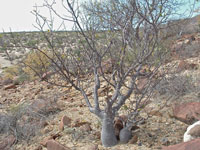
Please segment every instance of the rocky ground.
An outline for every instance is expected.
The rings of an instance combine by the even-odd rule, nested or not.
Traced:
[[[194,56],[186,57],[187,55],[186,50],[179,54],[179,46],[185,44],[189,46],[199,42],[199,34],[192,35],[197,39],[191,41],[191,35],[183,38],[173,45],[174,57],[176,53],[180,57],[173,60],[167,65],[172,66],[171,70],[175,70],[179,76],[188,76],[192,79],[188,82],[186,82],[181,86],[189,87],[188,83],[192,83],[194,89],[190,89],[184,88],[182,94],[173,96],[169,100],[170,94],[166,91],[162,95],[160,89],[157,90],[158,94],[152,98],[151,102],[141,113],[144,118],[148,117],[149,118],[139,125],[139,129],[132,131],[133,139],[127,144],[119,144],[111,148],[104,148],[101,143],[100,136],[101,124],[97,117],[90,113],[84,102],[83,96],[72,88],[63,88],[51,85],[43,81],[37,80],[29,82],[28,81],[20,84],[11,80],[0,79],[0,115],[9,114],[22,114],[18,119],[22,126],[28,130],[20,130],[25,132],[24,136],[18,129],[15,133],[16,137],[10,137],[8,133],[4,134],[0,134],[1,145],[10,145],[4,141],[8,138],[12,147],[9,149],[24,150],[44,150],[48,148],[47,140],[53,139],[62,145],[71,149],[72,150],[98,150],[124,150],[128,149],[147,150],[158,150],[165,146],[177,144],[183,142],[183,135],[189,125],[174,118],[173,109],[176,104],[186,102],[200,102],[200,97],[198,92],[200,80],[198,76],[200,67],[200,60],[199,49],[192,49],[196,52]],[[18,110],[29,110],[28,113],[24,113]],[[38,127],[37,132],[28,129],[37,129],[32,127]],[[10,122],[8,121],[6,126],[10,126]],[[34,111],[38,116],[34,114],[29,113]],[[88,91],[93,90],[90,86]],[[25,126],[26,122],[29,126]]]
[[[49,101],[49,98],[56,97],[57,101],[56,104],[59,106],[56,106],[57,111],[52,115],[46,117],[45,120],[47,124],[41,131],[38,135],[31,139],[28,144],[24,141],[18,143],[13,147],[20,150],[25,149],[32,149],[34,150],[40,147],[42,141],[46,138],[53,135],[60,134],[56,139],[58,142],[74,150],[89,149],[97,144],[99,149],[106,149],[102,147],[100,140],[100,131],[101,127],[100,123],[96,117],[90,113],[88,109],[84,103],[83,97],[73,89],[69,90],[64,88],[60,88],[48,85],[44,82],[40,82],[32,83],[34,82],[21,85],[17,85],[14,88],[5,90],[5,86],[0,89],[1,97],[1,111],[3,112],[9,109],[12,104],[20,105],[25,102],[31,104],[35,101],[41,101],[42,98],[46,101]],[[108,149],[118,150],[128,149],[132,149],[134,148],[143,150],[148,149],[161,149],[163,145],[171,145],[176,144],[182,142],[184,132],[185,132],[187,125],[175,119],[170,117],[171,105],[167,105],[162,110],[158,109],[165,104],[165,99],[163,99],[158,102],[150,104],[147,108],[150,114],[150,118],[143,124],[139,126],[141,127],[132,134],[138,137],[137,143],[131,144],[126,144],[118,145],[114,147]],[[60,123],[63,116],[66,116],[70,118],[70,123],[61,130]],[[45,106],[41,105],[42,106],[38,105],[37,109],[41,109]],[[3,141],[4,135],[1,136]]]

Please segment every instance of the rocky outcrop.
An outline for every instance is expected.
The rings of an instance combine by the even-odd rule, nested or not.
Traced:
[[[161,150],[200,150],[200,138],[187,142],[185,142],[178,144],[166,147],[162,147],[164,148]]]
[[[173,108],[173,117],[174,117],[180,121],[184,122],[185,123],[190,125],[191,124],[199,120],[200,120],[200,102],[187,102],[189,103],[184,103],[179,105],[175,105]]]

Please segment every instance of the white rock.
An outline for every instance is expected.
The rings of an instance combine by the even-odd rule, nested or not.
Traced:
[[[192,141],[190,140],[195,139],[195,137],[191,136],[189,133],[189,131],[197,125],[200,125],[200,121],[198,121],[188,127],[187,130],[184,134],[184,136],[183,141],[185,142]]]

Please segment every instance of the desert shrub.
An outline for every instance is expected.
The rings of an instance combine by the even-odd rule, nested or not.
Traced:
[[[29,104],[23,103],[21,104],[15,105],[11,105],[7,111],[7,113],[1,113],[0,116],[0,134],[11,134],[15,135],[18,141],[24,140],[28,142],[30,139],[36,135],[38,135],[40,130],[43,126],[43,122],[45,122],[47,116],[38,112],[33,112]]]
[[[38,41],[36,40],[30,40],[27,42],[27,46],[33,47],[37,45],[35,44],[38,44]]]
[[[8,67],[3,70],[4,77],[7,78],[12,79],[20,74],[20,70],[21,70],[20,66],[14,65],[9,67]]]
[[[188,93],[189,92],[191,92],[195,87],[195,86],[192,81],[192,78],[190,76],[184,75],[174,75],[171,77],[169,77],[162,80],[156,87],[156,89],[160,95],[166,95],[176,97],[182,96]]]
[[[10,79],[14,80],[13,79],[18,83],[23,83],[24,81],[28,81],[30,80],[30,76],[24,72],[23,67],[21,64],[17,64],[19,65],[15,65],[5,68],[3,71],[3,77],[6,79]]]
[[[34,51],[28,54],[24,61],[25,66],[24,71],[26,73],[32,78],[30,79],[34,79],[36,75],[38,75],[42,76],[43,73],[47,71],[51,64],[51,62],[45,54],[48,54],[46,55],[50,56],[50,54],[47,50],[43,50],[41,51]]]
[[[200,50],[199,51],[200,43],[198,42],[194,42],[196,43],[192,43],[188,45],[183,45],[182,48],[177,50],[177,54],[183,58],[186,58],[195,57],[199,54]]]

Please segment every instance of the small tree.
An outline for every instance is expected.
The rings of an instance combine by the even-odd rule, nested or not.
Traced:
[[[176,0],[122,0],[98,1],[90,1],[84,4],[79,5],[78,1],[72,0],[67,0],[60,2],[68,15],[62,15],[53,7],[57,5],[54,0],[51,3],[46,0],[44,6],[50,10],[50,19],[41,15],[37,7],[33,13],[36,17],[36,26],[43,34],[47,42],[48,50],[47,54],[38,45],[32,48],[42,53],[49,59],[51,63],[50,67],[45,67],[46,72],[55,72],[59,78],[69,84],[77,90],[81,92],[88,107],[90,112],[99,117],[102,123],[101,139],[104,146],[108,147],[116,145],[118,141],[115,135],[114,124],[114,119],[118,114],[121,108],[127,103],[128,108],[127,113],[128,120],[125,127],[120,131],[120,141],[127,142],[130,137],[130,129],[132,125],[138,122],[137,116],[139,115],[140,111],[148,102],[155,86],[162,77],[162,72],[157,73],[164,60],[167,51],[162,45],[162,29],[169,18],[176,10],[175,8],[178,4]],[[74,23],[74,28],[75,32],[71,33],[76,35],[77,44],[70,47],[69,43],[63,43],[53,28],[53,14],[56,14],[60,19]],[[102,82],[106,82],[107,86],[112,88],[113,92],[108,94],[101,104],[98,92],[102,85]],[[44,77],[44,81],[61,86],[66,86],[66,84],[62,84]],[[92,99],[87,93],[88,86],[93,86],[93,94]],[[45,26],[49,27],[49,31],[45,32]],[[30,68],[34,71],[38,74],[36,69]],[[67,36],[68,32],[64,32]]]

